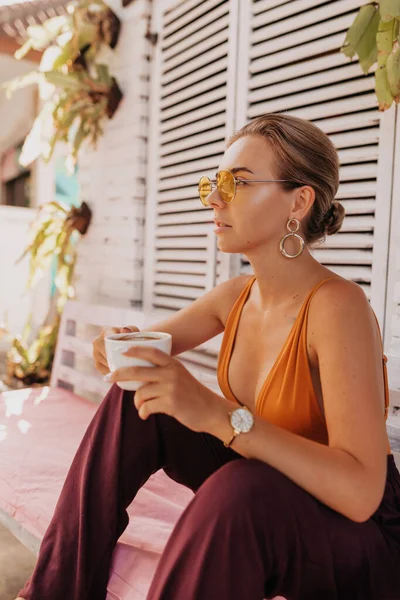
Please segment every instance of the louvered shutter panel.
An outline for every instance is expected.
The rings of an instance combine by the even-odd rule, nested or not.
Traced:
[[[335,235],[327,237],[326,242],[312,251],[315,257],[333,271],[362,285],[381,323],[384,315],[386,268],[388,244],[394,123],[394,110],[383,114],[378,111],[375,93],[373,72],[365,76],[355,58],[351,63],[339,50],[360,6],[365,3],[358,0],[340,0],[329,2],[320,2],[313,0],[297,0],[286,2],[279,0],[245,1],[243,28],[247,28],[248,36],[242,36],[240,51],[242,66],[247,62],[248,81],[246,101],[242,101],[237,123],[241,125],[265,113],[284,112],[312,121],[330,136],[340,155],[340,186],[336,197],[345,207],[346,215],[342,230]],[[252,272],[249,263],[242,257],[239,272]]]
[[[154,321],[185,307],[211,289],[221,280],[229,277],[229,261],[218,250],[214,231],[213,210],[202,206],[197,194],[198,179],[204,174],[214,178],[225,147],[226,138],[232,133],[234,118],[234,96],[237,38],[237,1],[189,0],[169,2],[162,0],[154,4],[153,25],[159,36],[155,53],[151,88],[152,102],[150,125],[151,129],[147,205],[144,308]],[[197,350],[191,353],[193,361],[215,369],[217,357],[215,339],[212,356]]]

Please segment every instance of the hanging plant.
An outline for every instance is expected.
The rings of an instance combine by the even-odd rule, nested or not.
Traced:
[[[27,166],[40,155],[48,162],[51,158],[56,144],[60,141],[67,143],[71,149],[67,158],[67,165],[70,172],[74,170],[81,145],[86,140],[95,148],[99,137],[103,132],[103,123],[105,118],[112,118],[122,98],[122,93],[115,78],[110,75],[108,63],[111,54],[117,43],[120,30],[120,20],[102,0],[78,0],[67,5],[68,15],[50,18],[41,25],[27,27],[29,38],[15,54],[16,59],[21,59],[32,49],[43,51],[41,62],[37,70],[16,78],[3,84],[9,98],[16,89],[38,83],[42,107],[24,143],[19,160],[21,165]]]
[[[32,239],[17,262],[21,261],[25,256],[30,255],[30,266],[27,289],[32,289],[50,268],[53,257],[57,256],[57,264],[55,280],[56,293],[52,296],[48,313],[34,340],[30,342],[32,314],[30,315],[21,337],[14,338],[7,356],[7,373],[6,384],[16,387],[23,386],[42,385],[48,383],[51,372],[61,314],[67,300],[74,296],[72,280],[76,257],[76,244],[79,237],[85,234],[89,226],[92,214],[88,205],[83,202],[80,208],[70,208],[60,203],[51,202],[40,207],[37,217],[31,226]]]
[[[380,111],[387,110],[392,105],[393,101],[398,104],[400,100],[400,0],[381,0],[361,7],[353,23],[347,33],[346,38],[341,51],[351,59],[356,53],[363,71],[366,75],[372,66],[377,62],[377,68],[375,72],[375,90]]]

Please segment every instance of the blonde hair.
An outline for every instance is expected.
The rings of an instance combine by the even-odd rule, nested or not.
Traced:
[[[304,185],[309,185],[315,190],[315,200],[311,209],[302,223],[305,242],[311,244],[337,232],[341,228],[345,214],[345,210],[342,204],[334,200],[339,184],[339,158],[336,150],[330,138],[315,125],[309,121],[293,116],[277,113],[263,115],[251,121],[235,133],[228,141],[227,148],[238,139],[247,135],[259,135],[265,138],[272,147],[276,158],[273,167],[274,178],[290,180],[277,184],[288,190]]]

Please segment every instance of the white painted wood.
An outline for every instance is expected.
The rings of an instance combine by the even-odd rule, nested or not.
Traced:
[[[320,36],[329,36],[348,29],[354,20],[353,15],[350,13],[343,16],[327,20],[322,23],[297,30],[296,27],[297,18],[293,18],[288,22],[276,22],[273,28],[267,28],[257,29],[253,34],[251,39],[254,46],[251,55],[254,58],[267,55],[274,52],[287,48],[290,43],[294,49],[303,44],[322,37]],[[314,15],[313,10],[309,14]],[[254,28],[257,23],[253,23]],[[334,5],[338,4],[335,1]]]
[[[340,0],[317,8],[314,0],[298,0],[295,2],[287,2],[273,10],[269,10],[265,12],[259,12],[259,8],[255,5],[253,25],[258,28],[269,25],[267,31],[268,37],[272,38],[276,35],[281,35],[282,31],[294,31],[301,28],[306,28],[309,30],[311,25],[322,22],[321,27],[329,19],[332,21],[334,17],[347,12],[360,6],[359,0]],[[268,8],[272,4],[268,2]]]
[[[390,220],[392,197],[392,189],[393,183],[392,174],[394,155],[395,110],[393,106],[392,109],[384,112],[381,117],[380,130],[379,156],[377,166],[376,180],[377,184],[374,226],[374,235],[375,241],[372,268],[371,304],[377,316],[385,344],[385,313],[387,289],[389,242]]]
[[[153,13],[153,29],[159,33],[159,43],[155,52],[152,77],[152,104],[148,170],[149,190],[146,215],[146,235],[145,268],[144,310],[147,315],[157,309],[178,310],[217,285],[216,275],[226,278],[230,276],[228,260],[224,272],[216,268],[226,259],[218,254],[211,211],[201,205],[197,191],[198,179],[204,174],[214,177],[223,152],[226,138],[234,131],[235,108],[236,60],[239,0],[228,2],[209,0],[199,3],[184,0],[166,5],[162,2],[155,2]],[[191,262],[196,258],[198,262],[191,269]],[[179,259],[179,266],[182,270],[172,263]]]
[[[143,311],[102,305],[90,305],[77,301],[72,300],[67,302],[61,320],[50,385],[54,387],[66,387],[75,393],[94,401],[100,401],[107,392],[110,386],[104,382],[101,375],[95,370],[92,354],[94,340],[103,328],[117,326],[136,325],[140,330],[163,320],[175,312],[160,311],[146,316]],[[216,371],[219,349],[222,338],[222,334],[192,350],[182,354],[178,357],[183,363],[204,385],[208,385],[216,391],[220,391],[217,380]]]
[[[400,112],[398,106],[394,109],[395,115],[395,144],[393,170],[391,176],[392,184],[391,205],[389,217],[390,221],[390,228],[389,237],[390,241],[389,250],[386,308],[386,317],[384,334],[385,336],[385,348],[390,356],[393,357],[393,368],[389,368],[389,377],[393,386],[396,390],[400,390],[400,204],[399,200],[400,180]]]

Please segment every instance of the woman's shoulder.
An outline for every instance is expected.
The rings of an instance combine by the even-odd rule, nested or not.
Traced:
[[[341,277],[333,277],[317,288],[310,303],[308,319],[308,329],[315,332],[315,336],[325,336],[328,331],[340,337],[341,332],[352,331],[359,338],[365,335],[367,340],[372,331],[377,342],[380,335],[379,324],[366,294],[361,286],[354,282]]]

